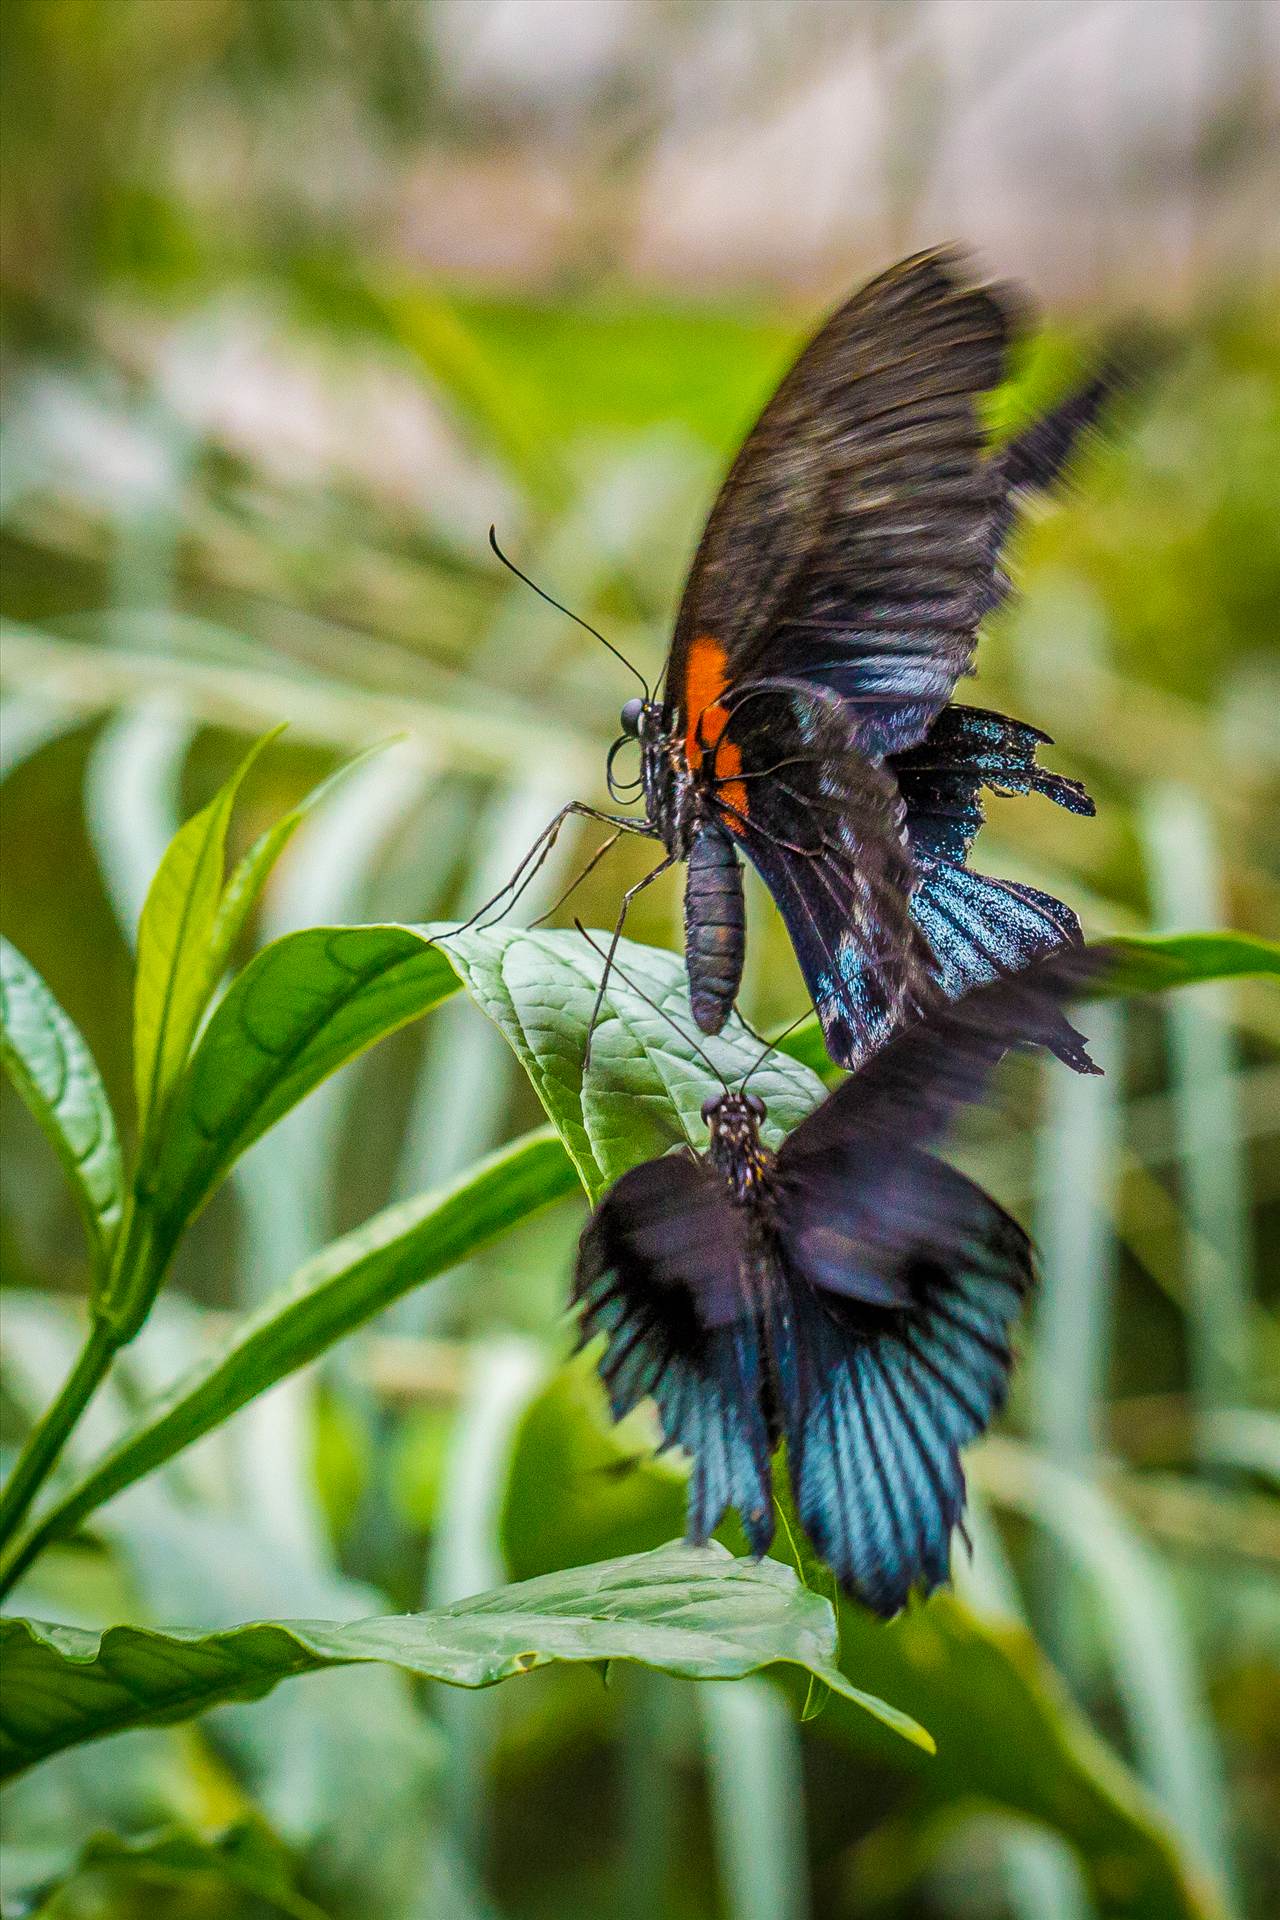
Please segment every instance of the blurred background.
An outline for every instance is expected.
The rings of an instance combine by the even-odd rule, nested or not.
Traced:
[[[1280,11],[1263,0],[4,0],[0,15],[5,434],[2,477],[4,924],[88,1036],[120,1113],[128,1115],[131,932],[162,846],[260,731],[288,720],[240,808],[239,845],[351,749],[399,733],[304,825],[270,887],[256,938],[315,922],[462,915],[488,896],[565,797],[596,798],[627,678],[605,653],[495,565],[485,534],[651,671],[717,479],[794,347],[850,287],[912,248],[951,239],[1033,292],[1045,321],[992,421],[1003,432],[1067,383],[1117,317],[1155,315],[1175,351],[1117,443],[1089,451],[1067,499],[1036,513],[1017,543],[1021,596],[985,637],[973,699],[1028,718],[1056,737],[1048,760],[1092,788],[1095,822],[1030,801],[993,802],[979,861],[1069,899],[1090,930],[1280,925],[1275,806],[1280,755]],[[963,1151],[1041,1244],[1045,1282],[1004,1433],[974,1454],[974,1553],[958,1576],[977,1620],[1028,1623],[1061,1679],[1021,1683],[984,1653],[866,1632],[862,1672],[939,1732],[934,1769],[830,1712],[801,1728],[770,1691],[558,1672],[483,1697],[416,1691],[389,1672],[323,1675],[177,1730],[132,1734],[46,1765],[8,1796],[6,1885],[14,1913],[584,1920],[621,1913],[735,1920],[1277,1912],[1280,1787],[1280,1007],[1246,982],[1088,1016],[1106,1080],[1027,1076],[1017,1126],[980,1127]],[[564,1287],[581,1210],[567,1203],[417,1296],[104,1513],[92,1548],[51,1555],[23,1597],[46,1618],[178,1625],[404,1610],[678,1531],[681,1489],[664,1468],[638,1493],[567,1355]],[[452,1173],[538,1118],[519,1071],[474,1008],[455,1002],[342,1073],[253,1151],[190,1238],[160,1309],[76,1443],[83,1453],[334,1233]],[[84,1281],[76,1220],[44,1143],[4,1089],[4,1437],[15,1441],[70,1362]],[[756,893],[747,1008],[779,1022],[800,1006],[785,940]],[[1173,1835],[1199,1903],[1135,1904],[1135,1859]],[[606,925],[634,868],[622,848],[591,878],[580,911]],[[235,1869],[225,1832],[253,1831],[289,1893]],[[629,932],[672,944],[679,897],[654,890]],[[183,1867],[110,1849],[172,1828],[189,1837]],[[545,875],[544,904],[594,843],[567,833]]]

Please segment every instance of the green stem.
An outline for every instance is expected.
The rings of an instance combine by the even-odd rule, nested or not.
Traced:
[[[0,1496],[0,1547],[7,1543],[24,1518],[42,1484],[57,1461],[68,1438],[108,1370],[119,1341],[115,1330],[98,1320],[89,1331],[83,1347],[58,1396],[32,1430]]]

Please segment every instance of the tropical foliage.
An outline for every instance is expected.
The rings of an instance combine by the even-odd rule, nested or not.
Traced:
[[[1139,276],[1139,303],[1174,311],[1164,371],[1125,429],[1018,541],[1019,598],[984,636],[975,699],[1042,723],[1100,804],[1092,823],[1028,801],[992,802],[980,859],[1076,904],[1090,933],[1133,941],[1125,995],[1080,1010],[1105,1080],[1019,1063],[954,1151],[1036,1234],[1043,1275],[1007,1419],[970,1457],[972,1555],[958,1548],[956,1589],[883,1628],[836,1598],[785,1538],[758,1569],[730,1531],[701,1557],[681,1548],[685,1482],[642,1414],[615,1430],[563,1311],[583,1207],[623,1166],[699,1132],[713,1074],[624,979],[614,980],[586,1085],[582,1034],[600,964],[570,922],[608,928],[636,853],[620,845],[547,929],[524,931],[591,855],[591,837],[566,830],[512,923],[436,942],[492,894],[564,799],[596,797],[626,680],[603,652],[494,565],[484,532],[648,669],[713,484],[754,406],[824,299],[883,259],[842,257],[830,283],[777,296],[673,287],[627,267],[626,168],[659,134],[638,78],[524,121],[518,86],[476,107],[457,10],[326,0],[9,0],[0,11],[7,438],[1,499],[4,869],[3,1450],[5,1911],[124,1920],[136,1914],[574,1920],[625,1912],[755,1920],[856,1915],[1265,1916],[1279,1900],[1271,1809],[1280,1786],[1276,1065],[1274,810],[1280,354],[1273,287],[1206,274],[1179,303]],[[515,250],[537,196],[522,142],[584,154],[567,255],[463,283],[414,238],[462,179],[471,223]],[[1041,332],[992,423],[1004,433],[1068,379],[1132,289],[1077,275],[1084,299]],[[754,892],[745,1012],[777,1033],[803,1006],[785,939]],[[623,971],[660,1005],[676,1003],[678,895],[655,888],[638,903]],[[779,1129],[819,1098],[823,1055],[803,1025],[756,1077]],[[1260,111],[1249,88],[1194,165],[1236,193]],[[901,7],[879,15],[888,84],[938,102]],[[800,78],[801,8],[760,69],[776,93]],[[659,59],[674,101],[699,28],[689,8]],[[709,1052],[727,1076],[760,1053],[736,1024]],[[919,111],[899,116],[912,159],[931,138]]]

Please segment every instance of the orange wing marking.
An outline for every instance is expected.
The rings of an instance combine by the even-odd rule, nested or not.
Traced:
[[[728,682],[726,648],[711,635],[697,635],[690,648],[685,678],[684,705],[686,720],[685,750],[691,773],[700,770],[705,752],[713,753],[713,774],[718,784],[717,798],[730,813],[746,817],[749,808],[746,784],[736,777],[742,772],[741,750],[732,740],[721,740],[731,716],[720,700]],[[729,817],[725,823],[733,832],[740,832],[740,823]]]

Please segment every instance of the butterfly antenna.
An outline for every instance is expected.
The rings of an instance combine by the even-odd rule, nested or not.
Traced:
[[[810,1006],[801,1013],[771,1041],[763,1041],[753,1028],[748,1027],[755,1037],[762,1040],[763,1050],[748,1072],[741,1084],[739,1091],[744,1092],[752,1079],[764,1062],[792,1032],[810,1017],[813,1010]],[[743,1019],[744,1026],[749,1024]]]
[[[492,551],[503,565],[548,604],[565,615],[594,637],[616,657],[638,681],[643,690],[646,703],[651,699],[649,687],[640,671],[599,631],[540,587],[503,552],[497,540],[495,527],[491,525],[488,538]]]
[[[615,959],[612,968],[629,988],[656,1013],[667,1022],[684,1042],[692,1047],[711,1073],[719,1082],[726,1093],[731,1091],[724,1076],[711,1058],[700,1045],[669,1013],[638,986]],[[586,942],[603,961],[607,956],[576,917],[573,925]]]

